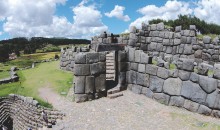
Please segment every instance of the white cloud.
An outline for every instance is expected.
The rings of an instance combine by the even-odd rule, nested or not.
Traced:
[[[115,5],[115,7],[110,13],[108,12],[104,14],[108,17],[115,17],[121,20],[126,21],[130,21],[130,17],[128,15],[124,15],[124,13],[125,7],[117,5]]]
[[[0,31],[0,36],[4,33]]]
[[[102,17],[101,12],[96,9],[94,5],[90,5],[86,6],[85,5],[89,0],[83,0],[80,4],[72,8],[73,14],[73,22],[68,21],[67,17],[61,16],[56,16],[55,13],[57,4],[65,4],[66,0],[27,0],[29,1],[23,0],[5,0],[4,2],[0,1],[0,21],[5,19],[3,27],[4,32],[9,33],[13,37],[18,37],[22,36],[27,37],[39,36],[48,37],[58,37],[81,38],[87,38],[103,31],[107,31],[108,27],[102,23],[101,19]],[[6,11],[3,7],[7,7]]]
[[[131,26],[135,26],[140,29],[142,21],[143,22],[147,22],[152,19],[156,19],[158,18],[166,20],[175,19],[177,18],[179,14],[185,15],[190,14],[192,14],[193,10],[189,8],[189,3],[175,0],[174,1],[168,0],[165,5],[160,7],[158,7],[154,5],[148,5],[144,7],[137,10],[137,12],[138,12],[144,16],[138,18],[133,22],[130,24],[130,28]]]
[[[220,1],[218,0],[201,0],[199,1],[198,2],[197,6],[194,10],[194,14],[195,16],[208,22],[219,24],[220,24]]]

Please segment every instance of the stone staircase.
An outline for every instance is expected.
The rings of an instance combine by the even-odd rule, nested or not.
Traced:
[[[106,54],[106,80],[115,80],[115,63],[114,52],[108,52],[110,53]]]
[[[123,96],[123,92],[122,94],[120,87],[117,86],[113,88],[108,90],[107,93],[107,97],[111,99],[117,98],[118,97]]]

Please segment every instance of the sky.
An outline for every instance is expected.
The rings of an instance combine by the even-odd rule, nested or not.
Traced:
[[[116,34],[128,32],[132,25],[141,28],[141,23],[148,23],[149,20],[157,18],[166,19],[164,20],[176,19],[180,14],[185,15],[193,15],[210,23],[220,24],[220,0],[167,0],[169,1],[161,0],[0,0],[0,40],[8,39],[16,37],[51,37],[80,38],[90,39],[92,36],[97,35],[105,31]]]

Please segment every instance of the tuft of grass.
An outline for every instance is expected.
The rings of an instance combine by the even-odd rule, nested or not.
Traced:
[[[157,65],[157,61],[153,59],[152,62],[153,65]]]
[[[170,64],[169,67],[170,70],[173,70],[177,68],[175,64]]]
[[[213,75],[214,73],[214,71],[212,70],[208,70],[208,75]]]

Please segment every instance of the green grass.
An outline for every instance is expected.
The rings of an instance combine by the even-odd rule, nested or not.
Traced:
[[[48,62],[39,64],[38,66],[33,69],[29,69],[20,71],[18,71],[18,74],[20,78],[20,81],[15,83],[4,84],[0,85],[0,96],[6,96],[11,93],[13,93],[21,95],[33,97],[39,101],[41,105],[45,106],[46,107],[51,107],[51,105],[41,99],[38,92],[39,88],[44,87],[49,87],[53,89],[56,92],[60,94],[61,92],[65,92],[67,93],[69,89],[72,85],[73,77],[72,73],[70,72],[63,71],[59,69],[59,61],[54,61],[52,62]]]
[[[43,53],[27,54],[21,55],[21,56],[14,60],[8,61],[4,63],[1,63],[0,66],[0,70],[11,70],[9,69],[13,66],[18,66],[16,67],[21,68],[29,67],[31,66],[33,62],[40,61],[48,59],[54,59],[55,55],[60,55],[60,52],[52,52],[48,53]]]
[[[0,79],[6,78],[10,77],[10,75],[8,71],[2,71],[4,72],[0,72]]]
[[[201,34],[197,35],[197,38],[201,40],[202,40],[204,36],[210,36],[212,40],[216,37],[218,37],[218,35],[216,34],[208,34],[204,35]]]
[[[153,65],[157,65],[157,61],[153,59],[152,62]]]

